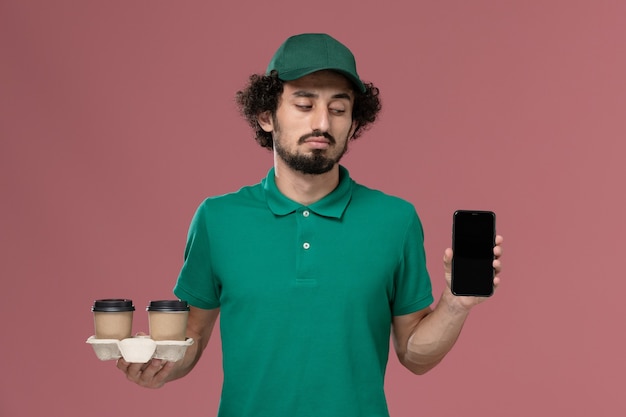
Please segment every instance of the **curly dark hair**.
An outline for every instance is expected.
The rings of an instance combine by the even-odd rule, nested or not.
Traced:
[[[236,102],[240,112],[255,133],[255,139],[264,148],[273,149],[272,133],[264,131],[260,126],[257,120],[259,114],[269,111],[273,117],[276,113],[283,88],[284,82],[278,78],[276,71],[272,71],[269,75],[262,75],[254,74],[250,76],[246,87],[236,93]],[[370,83],[364,83],[366,91],[354,90],[355,98],[352,117],[358,124],[350,140],[357,139],[376,119],[381,109],[381,104],[379,96],[379,89]]]

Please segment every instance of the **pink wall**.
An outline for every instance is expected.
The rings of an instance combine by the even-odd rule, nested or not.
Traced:
[[[271,155],[257,147],[235,109],[232,96],[252,72],[261,72],[278,44],[291,33],[326,30],[350,46],[358,57],[361,75],[381,87],[385,109],[379,124],[355,143],[344,162],[358,181],[406,198],[416,205],[425,225],[429,267],[438,294],[442,287],[441,255],[450,242],[451,214],[457,208],[495,209],[500,233],[505,235],[504,283],[494,299],[474,311],[456,348],[438,368],[419,378],[400,368],[392,356],[386,383],[392,416],[624,416],[624,272],[621,266],[626,228],[623,206],[624,154],[626,150],[626,3],[617,1],[319,1],[308,4],[269,0],[242,8],[240,2],[125,2],[3,1],[0,5],[0,271],[4,291],[0,307],[2,321],[0,411],[1,417],[141,415],[163,416],[184,413],[187,417],[215,415],[220,385],[220,353],[216,337],[195,373],[158,391],[144,390],[125,381],[112,362],[99,362],[85,341],[92,333],[91,301],[104,297],[131,297],[137,305],[135,331],[148,330],[144,307],[150,299],[168,297],[181,263],[188,222],[200,199],[259,181],[271,164]]]

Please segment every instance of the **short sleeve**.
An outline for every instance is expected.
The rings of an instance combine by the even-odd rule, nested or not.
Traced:
[[[417,213],[413,210],[406,232],[403,249],[403,254],[396,271],[395,278],[395,288],[392,309],[393,315],[403,315],[415,312],[430,306],[434,300],[432,293],[432,287],[430,278],[427,270],[424,246],[424,235],[422,226]]]
[[[186,301],[192,306],[205,309],[212,309],[220,306],[219,284],[214,276],[211,263],[210,242],[207,218],[209,211],[205,200],[197,210],[190,224],[184,255],[184,262],[174,288],[174,294],[180,299]]]

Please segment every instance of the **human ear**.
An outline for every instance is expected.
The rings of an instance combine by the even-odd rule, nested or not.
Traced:
[[[356,131],[358,126],[358,122],[355,120],[353,120],[352,123],[351,129],[350,129],[348,137],[350,139],[352,139]]]
[[[273,123],[273,119],[270,112],[268,111],[264,111],[266,112],[260,113],[257,117],[257,121],[259,125],[264,131],[269,132],[273,132],[274,128]]]

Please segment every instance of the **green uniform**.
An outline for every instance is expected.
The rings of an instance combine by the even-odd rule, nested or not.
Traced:
[[[383,385],[389,350],[390,325],[393,316],[411,313],[427,307],[433,302],[430,279],[426,270],[422,226],[411,203],[365,187],[353,181],[344,167],[340,167],[340,182],[336,189],[318,202],[304,206],[285,197],[276,187],[273,168],[262,182],[234,193],[206,199],[199,207],[191,223],[183,266],[174,290],[175,296],[205,310],[220,307],[220,330],[222,342],[224,377],[219,417],[388,417]]]

